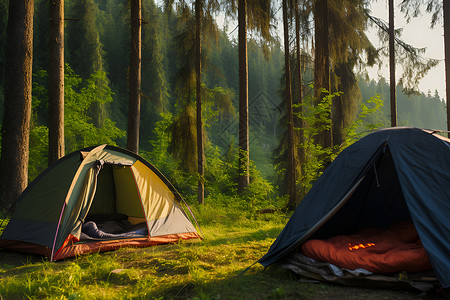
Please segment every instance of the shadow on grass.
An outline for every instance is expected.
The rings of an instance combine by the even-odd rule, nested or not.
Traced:
[[[36,263],[45,261],[47,260],[43,256],[30,254],[26,254],[9,251],[1,249],[0,250],[0,267],[5,266],[13,267],[17,267]]]
[[[182,285],[173,286],[161,291],[161,294],[155,296],[164,297],[164,299],[303,299],[307,300],[338,299],[355,300],[363,299],[367,300],[390,299],[406,300],[421,299],[443,299],[437,295],[425,294],[412,291],[404,291],[349,287],[339,286],[322,283],[302,283],[296,275],[286,270],[276,267],[272,267],[262,270],[251,270],[243,275],[237,275],[220,280],[214,280],[207,282],[195,282]]]

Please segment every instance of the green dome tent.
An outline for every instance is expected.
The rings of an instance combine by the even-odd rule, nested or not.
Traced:
[[[175,242],[181,239],[201,238],[180,204],[183,199],[173,186],[155,167],[138,155],[118,147],[102,145],[95,148],[88,148],[74,152],[62,158],[39,175],[25,190],[17,200],[13,214],[0,239],[0,248],[27,253],[35,253],[47,256],[52,261],[87,253],[112,250],[125,246],[136,246],[140,247]],[[109,225],[109,231],[104,231],[99,227]]]
[[[369,228],[386,229],[398,222],[407,222],[413,224],[433,270],[442,287],[446,288],[450,287],[450,140],[430,131],[414,128],[400,127],[380,130],[370,134],[345,149],[324,172],[298,206],[285,227],[267,252],[259,261],[265,267],[287,258],[296,253],[307,242],[314,239],[322,241],[340,235],[353,234],[359,230]],[[356,255],[357,251],[348,250]]]

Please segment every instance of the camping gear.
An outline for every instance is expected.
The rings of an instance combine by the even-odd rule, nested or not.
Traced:
[[[137,246],[141,247],[165,243],[171,243],[184,239],[201,238],[181,206],[182,198],[170,182],[152,165],[141,157],[127,150],[118,147],[102,145],[77,151],[63,157],[43,172],[25,189],[16,202],[14,212],[0,239],[0,248],[29,253],[35,253],[47,256],[52,261],[87,253],[112,250],[124,246]]]
[[[317,260],[331,263],[341,268],[352,270],[362,268],[371,272],[381,274],[402,272],[403,271],[416,273],[431,270],[431,265],[414,227],[413,223],[396,223],[385,230],[376,228],[368,229],[363,229],[352,235],[339,235],[325,239],[312,239],[308,240],[301,245],[300,252],[306,256]]]
[[[298,255],[298,249],[309,240],[324,240],[343,235],[351,235],[366,229],[376,229],[385,230],[396,223],[401,222],[410,223],[414,225],[435,275],[444,289],[450,287],[450,140],[430,131],[414,128],[399,127],[375,131],[342,151],[324,172],[298,206],[285,227],[267,252],[259,261],[264,267]]]

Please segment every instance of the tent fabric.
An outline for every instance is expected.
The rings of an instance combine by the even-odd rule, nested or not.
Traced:
[[[165,243],[188,238],[201,238],[180,204],[182,198],[170,182],[152,165],[141,157],[127,150],[111,146],[102,145],[97,147],[91,147],[77,151],[62,158],[39,175],[18,198],[14,212],[6,228],[0,237],[0,247],[7,249],[44,254],[52,260],[94,251],[113,249],[125,245],[147,246],[159,243]],[[148,236],[138,241],[131,239],[123,239],[119,241],[107,241],[80,244],[80,239],[82,226],[89,214],[126,214],[132,224],[144,222],[148,229]]]
[[[385,229],[396,222],[413,222],[430,261],[432,267],[442,286],[446,288],[450,286],[450,140],[419,128],[397,127],[377,131],[368,135],[344,150],[324,172],[298,206],[285,227],[267,252],[259,261],[264,266],[268,266],[278,261],[296,249],[309,238],[326,238],[339,234],[350,234],[360,229],[372,227]]]

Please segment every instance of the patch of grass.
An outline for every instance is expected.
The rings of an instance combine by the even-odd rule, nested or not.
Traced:
[[[8,223],[9,221],[9,217],[4,217],[0,211],[0,234],[1,234]]]
[[[248,272],[239,276],[242,271],[251,265],[264,255],[287,221],[286,215],[279,211],[269,214],[257,214],[241,203],[209,203],[203,206],[192,208],[201,225],[205,239],[201,241],[182,241],[178,243],[145,248],[125,248],[114,251],[88,255],[55,263],[50,263],[40,257],[24,255],[0,250],[0,299],[34,299],[38,298],[53,299],[335,299],[332,295],[341,295],[337,298],[347,299],[356,293],[365,293],[365,299],[391,298],[402,299],[420,299],[419,295],[388,291],[387,295],[359,289],[348,290],[323,284],[313,284],[299,283],[295,275],[286,270],[275,267],[265,269],[257,263]]]

